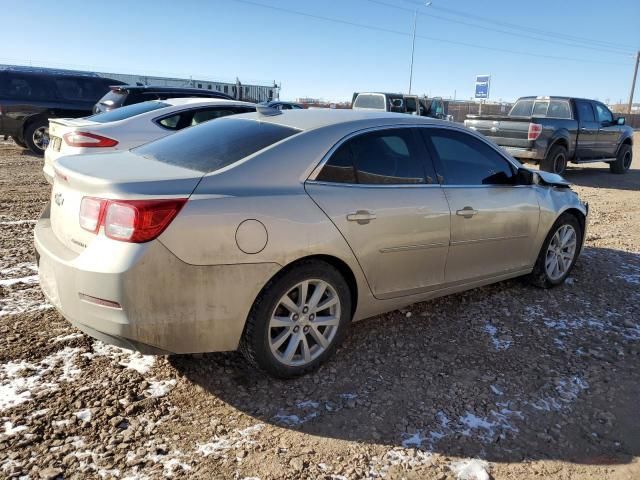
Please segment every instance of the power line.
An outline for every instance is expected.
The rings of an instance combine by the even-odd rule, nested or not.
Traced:
[[[561,40],[546,38],[498,29],[454,19],[422,12],[418,12],[419,15],[432,18],[485,30],[496,32],[521,38],[528,38],[533,40],[565,45],[576,48],[580,48],[592,50],[599,50],[604,52],[633,57],[633,53],[628,50],[615,49],[600,47],[593,47],[582,44],[570,43]],[[416,9],[407,8],[377,0],[365,0],[371,3],[413,13]]]
[[[610,62],[587,59],[540,54],[486,46],[475,43],[470,43],[420,35],[415,36],[419,38],[441,43],[444,43],[472,48],[511,54],[549,59],[555,60],[602,64],[624,66],[629,64],[617,62]],[[371,25],[358,23],[342,19],[329,17],[271,5],[261,3],[251,0],[231,0],[235,2],[300,16],[330,22],[376,31],[405,36],[410,36],[410,33]]]
[[[513,29],[522,30],[537,34],[559,38],[602,46],[633,51],[635,47],[607,41],[590,39],[591,38],[582,37],[546,30],[536,28],[528,26],[516,24],[476,15],[440,6],[433,6],[429,7],[449,14],[472,19],[483,22],[497,25]],[[417,7],[424,5],[414,0],[401,0]]]

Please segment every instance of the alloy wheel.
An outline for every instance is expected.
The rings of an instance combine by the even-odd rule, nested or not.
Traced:
[[[571,266],[575,256],[577,248],[577,235],[573,225],[565,224],[560,227],[555,233],[548,247],[545,260],[545,270],[548,276],[551,280],[555,281],[563,277],[568,271]]]
[[[553,163],[554,173],[558,174],[562,174],[566,170],[567,162],[566,157],[564,153],[559,153],[554,159],[554,165]]]
[[[44,151],[47,147],[49,142],[49,131],[47,126],[41,126],[33,131],[32,139],[34,144],[40,149]]]
[[[625,170],[628,170],[630,168],[632,160],[632,156],[630,151],[627,151],[623,159],[623,166]]]
[[[275,358],[284,365],[293,366],[303,366],[309,364],[329,348],[332,343],[337,332],[341,314],[341,305],[339,297],[334,287],[324,280],[314,279],[308,279],[297,284],[280,298],[270,318],[268,332],[270,349]]]

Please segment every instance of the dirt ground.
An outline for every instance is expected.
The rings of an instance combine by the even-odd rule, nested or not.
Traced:
[[[623,176],[609,174],[607,166],[572,167],[566,176],[592,208],[586,247],[566,285],[552,290],[537,289],[518,279],[428,302],[355,324],[335,358],[314,374],[292,381],[276,381],[251,371],[236,353],[149,358],[100,344],[70,327],[40,294],[32,244],[33,224],[49,198],[49,189],[41,174],[42,160],[27,154],[9,142],[0,143],[0,478],[95,478],[356,479],[360,478],[459,479],[633,479],[640,476],[640,147],[637,133],[634,170]]]

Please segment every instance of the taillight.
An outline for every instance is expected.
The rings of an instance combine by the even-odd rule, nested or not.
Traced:
[[[100,226],[104,226],[105,235],[110,238],[116,240],[135,243],[143,243],[154,239],[162,233],[175,217],[187,200],[186,198],[176,199],[141,200],[114,200],[98,199],[91,197],[84,197],[81,203],[80,214],[80,223],[82,227],[94,233],[99,230]]]
[[[66,144],[72,147],[113,147],[117,145],[118,141],[107,137],[87,132],[70,132],[63,135]]]
[[[103,210],[104,200],[91,197],[84,197],[81,202],[79,218],[80,226],[86,230],[95,233],[99,230]]]
[[[528,133],[528,139],[529,141],[533,141],[537,139],[540,135],[542,132],[542,124],[531,123],[529,124]]]

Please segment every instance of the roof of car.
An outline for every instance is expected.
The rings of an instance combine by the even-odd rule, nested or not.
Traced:
[[[189,97],[180,97],[176,98],[172,98],[161,100],[156,100],[173,106],[192,105],[236,105],[251,106],[256,107],[253,103],[236,100],[221,99],[215,98]]]
[[[235,115],[229,118],[242,118],[281,125],[305,131],[312,130],[332,125],[342,124],[351,122],[368,123],[372,125],[417,124],[441,124],[452,125],[453,123],[440,120],[401,113],[393,113],[381,111],[369,111],[345,109],[302,109],[298,110],[284,110],[272,115],[266,115],[260,112]]]
[[[192,87],[176,87],[152,85],[125,85],[114,85],[112,89],[121,90],[126,90],[130,92],[143,92],[188,93],[194,93],[201,94],[226,96],[230,96],[218,91]]]

